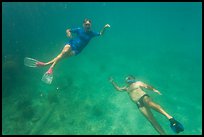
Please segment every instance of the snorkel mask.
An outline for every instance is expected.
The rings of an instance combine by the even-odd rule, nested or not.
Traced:
[[[136,82],[135,80],[127,80],[125,81],[129,84]]]
[[[133,83],[137,81],[133,78],[135,77],[129,76],[128,75],[125,79],[125,80],[128,84],[132,84]]]

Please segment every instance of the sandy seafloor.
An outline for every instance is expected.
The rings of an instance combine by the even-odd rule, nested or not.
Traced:
[[[125,86],[124,79],[129,74],[134,75],[137,79],[149,84],[159,90],[163,95],[159,95],[149,90],[146,90],[153,100],[159,104],[171,115],[184,125],[185,131],[178,135],[202,135],[202,58],[202,3],[197,2],[187,3],[183,2],[177,3],[143,3],[139,2],[131,3],[92,3],[72,2],[62,3],[31,2],[25,3],[3,2],[2,5],[2,78],[2,134],[6,135],[33,134],[54,135],[58,134],[65,135],[75,134],[108,135],[112,134],[121,135],[158,135],[151,125],[139,111],[136,106],[130,99],[127,93],[116,91],[108,80],[111,76],[121,86]],[[40,80],[49,67],[35,68],[26,67],[23,63],[24,57],[30,57],[45,62],[54,58],[62,49],[68,40],[65,31],[69,28],[81,27],[84,18],[90,18],[92,21],[92,30],[99,31],[107,22],[112,26],[106,30],[103,36],[93,38],[90,42],[79,55],[65,59],[58,63],[54,69],[54,78],[51,85],[47,85]],[[152,111],[157,120],[167,133],[171,135],[176,134],[169,128],[169,121],[159,113]]]

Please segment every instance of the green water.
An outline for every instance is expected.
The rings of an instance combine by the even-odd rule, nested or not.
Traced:
[[[158,134],[151,125],[138,110],[136,105],[131,101],[127,93],[123,92],[117,92],[109,82],[108,80],[111,75],[119,85],[124,86],[124,79],[126,75],[131,74],[135,76],[140,80],[158,89],[162,94],[161,96],[150,91],[147,91],[154,101],[158,103],[170,114],[183,124],[185,131],[179,135],[202,135],[202,58],[201,60],[202,53],[202,3],[197,2],[179,3],[148,3],[150,2],[142,3],[137,2],[133,3],[107,3],[103,2],[99,3],[83,3],[79,2],[55,3],[36,2],[22,3],[4,3],[2,5],[2,78],[2,133],[5,134],[70,134],[101,134],[142,135],[146,134],[151,135],[156,135]],[[65,34],[66,29],[82,26],[82,22],[84,18],[91,18],[93,30],[100,31],[105,24],[109,23],[112,27],[107,29],[103,36],[94,38],[90,42],[84,50],[79,55],[65,59],[58,63],[54,69],[54,78],[51,85],[47,85],[40,80],[49,67],[35,68],[31,68],[24,66],[23,61],[24,57],[31,57],[45,62],[51,60],[61,51],[68,39]],[[172,135],[175,134],[169,127],[169,121],[163,116],[157,112],[153,111],[154,116],[167,133]]]

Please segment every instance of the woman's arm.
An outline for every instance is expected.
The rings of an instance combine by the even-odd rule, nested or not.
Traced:
[[[161,93],[153,87],[149,85],[142,82],[140,82],[140,86],[154,91],[155,92],[161,95]]]
[[[120,87],[113,81],[112,76],[109,80],[112,84],[116,90],[121,91],[126,91],[128,89],[125,87]]]

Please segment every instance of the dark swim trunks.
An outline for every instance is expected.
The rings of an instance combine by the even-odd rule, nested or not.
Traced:
[[[143,98],[146,96],[150,97],[149,96],[148,94],[144,94],[136,103],[138,107],[139,108],[144,106]]]

